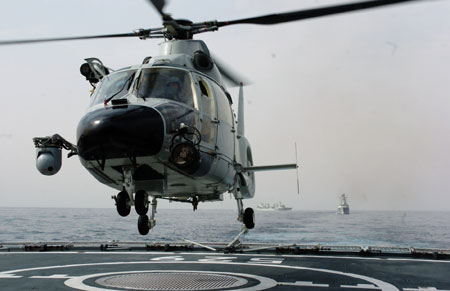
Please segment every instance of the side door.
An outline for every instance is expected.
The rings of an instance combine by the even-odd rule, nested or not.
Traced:
[[[222,97],[226,98],[225,94],[221,88],[211,80],[198,74],[195,74],[196,86],[197,88],[198,100],[201,105],[201,126],[202,146],[211,150],[213,160],[208,175],[211,183],[216,185],[216,191],[221,193],[227,191],[234,183],[233,165],[234,143],[234,136],[232,131],[231,133],[232,121],[231,110],[229,102],[226,107],[230,112],[230,117],[223,122],[218,116],[223,114],[220,108],[224,100]]]
[[[194,74],[195,81],[197,89],[198,101],[201,106],[201,116],[200,114],[201,127],[200,131],[202,139],[202,143],[201,145],[210,149],[215,152],[216,150],[217,128],[218,127],[217,110],[216,102],[214,96],[214,92],[211,83],[208,79],[197,74]]]
[[[221,153],[222,157],[226,158],[232,164],[234,160],[235,146],[235,131],[233,119],[233,114],[230,102],[224,91],[217,83],[211,82],[213,89],[216,102],[218,123],[217,136],[216,146],[218,151]]]

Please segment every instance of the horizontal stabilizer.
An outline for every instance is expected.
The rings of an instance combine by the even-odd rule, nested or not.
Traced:
[[[277,165],[261,166],[247,167],[243,167],[242,170],[244,172],[248,172],[265,171],[280,170],[297,169],[299,165],[295,164],[284,164],[282,165]]]

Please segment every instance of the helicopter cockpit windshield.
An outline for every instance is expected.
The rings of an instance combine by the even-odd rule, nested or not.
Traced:
[[[105,76],[102,81],[94,92],[90,106],[114,99],[118,99],[127,94],[129,89],[131,86],[136,70],[127,70],[118,72]]]
[[[158,67],[156,68],[147,68],[142,70],[138,78],[134,89],[134,93],[138,98],[149,99],[158,99],[164,102],[157,102],[159,103],[155,108],[161,113],[165,120],[167,133],[173,133],[183,124],[188,126],[197,127],[198,123],[198,103],[195,98],[193,81],[189,72],[182,69]]]
[[[194,106],[192,79],[191,78],[187,71],[169,68],[151,68],[147,69],[143,69],[139,77],[136,89],[136,93],[137,97],[146,99],[147,98],[158,98],[176,101],[192,107]]]

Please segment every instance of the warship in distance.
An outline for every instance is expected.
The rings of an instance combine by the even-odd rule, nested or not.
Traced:
[[[347,201],[345,193],[343,193],[340,198],[341,200],[341,202],[339,206],[338,207],[338,214],[350,214],[350,209],[348,204]]]
[[[257,210],[270,211],[285,211],[292,210],[292,208],[286,206],[280,202],[279,203],[275,203],[271,205],[268,203],[262,203],[258,204],[256,208]]]

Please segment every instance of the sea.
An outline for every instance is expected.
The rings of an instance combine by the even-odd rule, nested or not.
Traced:
[[[0,243],[23,242],[33,243],[46,242],[141,242],[153,243],[160,242],[181,242],[186,239],[198,242],[229,243],[241,230],[241,224],[236,220],[238,211],[223,209],[200,209],[196,211],[185,209],[158,209],[156,227],[145,236],[139,234],[137,228],[137,215],[132,211],[128,217],[120,217],[114,208],[107,209],[81,208],[0,208]],[[409,247],[435,249],[450,249],[450,212],[381,211],[356,211],[348,215],[340,215],[332,211],[256,211],[255,227],[239,240],[243,243],[260,243],[312,245],[349,246]]]

